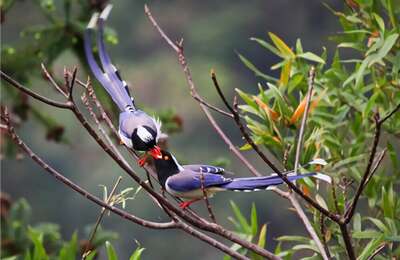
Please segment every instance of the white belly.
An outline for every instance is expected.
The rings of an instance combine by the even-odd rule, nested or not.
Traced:
[[[166,189],[171,195],[184,199],[191,200],[198,199],[202,199],[204,195],[202,189],[198,189],[186,192],[180,192],[170,189],[168,185],[166,185]],[[212,188],[205,189],[205,190],[207,197],[211,198],[216,192],[220,191],[224,191],[224,189],[216,187],[212,187]]]
[[[118,132],[119,136],[121,139],[121,140],[127,147],[132,148],[132,143],[131,139],[126,137],[122,134],[120,130]]]

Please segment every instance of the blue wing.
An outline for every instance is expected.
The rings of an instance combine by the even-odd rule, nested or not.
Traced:
[[[186,169],[188,169],[194,172],[201,173],[199,172],[205,173],[218,174],[222,174],[225,172],[225,168],[207,165],[194,164],[196,165],[184,165],[183,167]]]
[[[126,91],[122,86],[122,82],[118,78],[114,72],[112,75],[105,73],[103,73],[102,69],[98,66],[92,52],[91,35],[93,30],[96,25],[98,17],[98,14],[94,14],[86,29],[84,35],[84,47],[87,60],[90,68],[95,76],[103,86],[112,98],[115,103],[116,103],[122,112],[128,109],[126,108],[133,108],[133,104],[131,98]],[[104,60],[104,46],[99,46],[99,52],[101,55],[102,63]]]
[[[209,173],[203,173],[191,171],[183,171],[183,173],[177,174],[172,176],[167,179],[166,185],[171,189],[178,192],[189,192],[195,190],[201,189],[201,174],[203,174],[204,178],[203,184],[204,188],[217,187],[226,184],[230,183],[233,179],[226,178],[221,175]]]

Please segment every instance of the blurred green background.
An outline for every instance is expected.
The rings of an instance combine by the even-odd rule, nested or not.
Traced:
[[[149,22],[143,11],[143,4],[148,4],[159,23],[171,37],[177,39],[184,38],[186,55],[199,91],[209,102],[223,107],[212,86],[209,74],[211,67],[215,69],[227,96],[232,98],[235,87],[256,93],[258,79],[238,59],[236,52],[242,53],[265,72],[270,72],[269,67],[277,62],[277,57],[268,54],[259,46],[248,39],[252,37],[266,38],[267,31],[275,32],[291,46],[301,37],[304,48],[317,54],[322,52],[321,46],[326,46],[332,55],[331,45],[327,37],[338,31],[337,20],[321,2],[316,0],[226,1],[111,1],[114,7],[107,24],[118,34],[119,44],[107,46],[111,56],[122,72],[123,78],[130,83],[131,91],[138,105],[159,110],[173,107],[183,120],[183,133],[171,135],[169,140],[170,148],[181,161],[193,163],[201,162],[208,163],[225,156],[231,162],[227,168],[238,176],[250,176],[249,172],[235,159],[214,131],[194,100],[190,96],[186,82],[174,52],[165,43]],[[61,172],[93,193],[102,196],[102,189],[99,184],[111,186],[120,174],[124,178],[121,187],[136,186],[98,146],[68,112],[60,111],[32,101],[39,108],[65,124],[65,134],[70,144],[59,144],[47,141],[43,127],[30,120],[18,131],[32,148]],[[48,176],[28,158],[20,160],[5,158],[1,164],[1,190],[11,195],[14,200],[25,196],[33,208],[33,222],[60,222],[64,237],[70,237],[74,230],[82,230],[85,225],[95,222],[100,209]],[[221,253],[179,231],[156,231],[140,227],[110,214],[103,222],[103,227],[115,231],[121,238],[113,243],[121,258],[125,259],[136,248],[135,239],[146,249],[143,259],[222,259]],[[274,237],[283,234],[305,234],[304,228],[293,211],[288,210],[288,203],[272,192],[226,193],[217,195],[212,201],[218,222],[229,228],[233,228],[227,217],[232,214],[228,201],[233,199],[245,213],[249,214],[252,202],[256,202],[260,223],[268,223],[267,248],[272,249],[275,244]],[[7,14],[1,28],[2,44],[10,45],[27,44],[19,35],[22,29],[28,25],[41,24],[45,21],[38,9],[31,1],[17,1]],[[164,215],[145,194],[139,194],[135,200],[128,202],[127,209],[141,217],[156,220],[165,219]],[[28,85],[49,96],[55,96],[54,90],[41,78],[40,59],[38,59]],[[61,79],[63,67],[81,66],[77,58],[65,51],[57,60],[52,68],[54,75]],[[235,125],[229,119],[216,115],[226,132],[238,146],[243,144]],[[269,169],[250,152],[245,152],[246,156],[258,166],[261,172],[270,173]],[[325,1],[335,9],[342,9],[344,3],[340,1]],[[198,203],[194,208],[206,215],[204,203]],[[85,79],[87,75],[81,69],[80,78]]]

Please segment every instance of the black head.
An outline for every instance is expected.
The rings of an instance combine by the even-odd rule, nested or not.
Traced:
[[[156,158],[154,158],[154,162],[159,182],[165,189],[165,183],[168,177],[169,177],[180,172],[182,167],[178,163],[173,155],[167,151],[163,150],[161,150],[161,155]]]
[[[150,127],[148,126],[140,126],[136,128],[135,128],[131,136],[132,144],[132,148],[139,151],[146,151],[150,150],[156,146],[156,142],[157,132]]]

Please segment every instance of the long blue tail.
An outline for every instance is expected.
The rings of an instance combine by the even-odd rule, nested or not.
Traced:
[[[133,101],[132,100],[127,89],[126,83],[120,79],[105,50],[103,39],[103,28],[104,18],[99,19],[99,25],[100,29],[98,39],[99,56],[103,66],[104,72],[98,65],[93,55],[92,51],[91,36],[92,32],[98,21],[99,16],[98,14],[94,14],[85,31],[84,36],[84,45],[86,57],[90,68],[97,79],[106,90],[114,101],[121,111],[125,111],[129,110],[134,109]],[[105,12],[107,13],[111,10],[111,6],[106,8]],[[107,15],[102,15],[102,17]]]
[[[285,182],[278,176],[267,176],[265,177],[261,177],[239,178],[235,178],[232,182],[225,184],[219,187],[229,190],[240,191],[251,191],[265,189],[271,186],[277,186]],[[301,178],[313,176],[317,175],[317,173],[308,173],[300,175],[288,176],[287,177],[289,181],[294,181]]]

